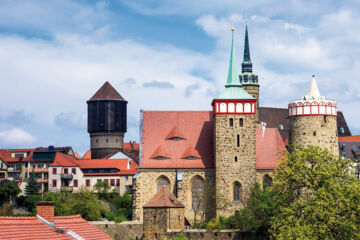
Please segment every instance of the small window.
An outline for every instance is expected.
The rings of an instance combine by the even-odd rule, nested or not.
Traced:
[[[193,156],[188,156],[182,159],[191,160],[195,160],[200,158]]]
[[[25,167],[28,168],[28,163],[25,163]]]
[[[116,186],[120,186],[120,179],[117,179],[116,182]]]
[[[53,169],[52,173],[55,174],[57,174],[57,168],[53,168]]]
[[[327,117],[328,116],[324,115],[324,122],[327,123]]]
[[[53,180],[52,183],[53,187],[57,187],[57,180]]]
[[[68,169],[66,168],[64,168],[64,174],[68,174]]]
[[[72,174],[76,175],[76,168],[72,168]]]
[[[129,176],[125,176],[126,181],[130,180],[129,179]]]
[[[78,180],[75,179],[74,182],[74,187],[78,187]]]
[[[96,139],[96,143],[98,143],[98,139]]]
[[[268,185],[266,186],[271,187],[272,185],[272,181],[273,181],[271,177],[267,174],[266,174],[263,179],[263,186]]]
[[[156,156],[158,157],[154,157],[153,159],[158,160],[165,160],[170,158],[163,156]]]
[[[316,136],[316,131],[314,131],[313,134],[313,136]]]
[[[345,131],[343,127],[340,127],[340,131],[343,135],[345,132]]]
[[[115,186],[115,179],[110,179],[110,186]]]
[[[90,179],[86,179],[86,186],[89,187],[90,187]]]
[[[230,127],[233,127],[233,118],[231,118],[230,117],[229,122]]]
[[[241,184],[238,182],[234,182],[233,187],[233,201],[241,201]]]
[[[108,139],[106,137],[106,141],[108,144]]]
[[[239,126],[242,127],[243,127],[243,118],[240,118],[239,121]]]
[[[345,144],[342,144],[341,148],[343,153],[347,152],[346,151]]]
[[[238,133],[237,138],[237,147],[240,147],[240,135]]]
[[[97,183],[103,181],[101,179],[97,179]]]
[[[236,155],[235,157],[235,162],[239,161],[238,160],[238,157]]]
[[[279,128],[280,130],[284,130],[284,126],[281,124],[280,123]]]

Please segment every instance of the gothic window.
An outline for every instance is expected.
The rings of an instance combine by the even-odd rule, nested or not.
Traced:
[[[243,118],[240,118],[239,121],[239,126],[242,127],[243,127],[243,121],[244,123]]]
[[[234,181],[233,188],[233,201],[241,201],[241,194],[242,190],[241,185],[240,183],[236,181],[235,183]]]
[[[162,188],[164,186],[168,188],[169,188],[170,184],[170,182],[168,178],[164,176],[162,176],[158,178],[157,185],[157,191],[161,190],[159,189]]]
[[[191,188],[192,205],[192,209],[196,211],[197,210],[203,210],[204,208],[204,181],[201,177],[197,176],[193,178]]]
[[[229,121],[230,128],[231,127],[233,126],[233,118],[230,118]]]
[[[272,185],[272,178],[268,175],[266,174],[263,178],[263,186],[267,185],[269,187],[273,186]]]

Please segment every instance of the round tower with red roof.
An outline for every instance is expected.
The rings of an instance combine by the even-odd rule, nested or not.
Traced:
[[[234,44],[234,38],[233,36],[230,61],[227,83],[224,90],[212,102],[214,118],[215,153],[216,181],[216,214],[226,216],[233,215],[235,210],[241,209],[244,205],[244,200],[249,197],[251,186],[252,188],[256,180],[256,99],[243,89],[237,69]],[[234,28],[232,28],[232,36],[234,32]]]
[[[289,145],[293,147],[299,146],[303,146],[305,147],[310,145],[317,146],[329,150],[333,155],[339,155],[337,121],[337,106],[335,101],[331,100],[326,100],[322,95],[321,97],[314,75],[313,77],[307,95],[303,97],[299,100],[293,101],[288,105],[289,115]]]
[[[106,82],[95,94],[91,99],[87,101],[88,107],[88,130],[91,139],[90,143],[91,147],[91,158],[95,159],[104,158],[109,155],[118,152],[123,149],[123,141],[124,135],[127,130],[127,102],[113,87],[109,82]]]

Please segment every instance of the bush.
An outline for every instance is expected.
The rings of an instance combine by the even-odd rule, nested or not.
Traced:
[[[223,216],[219,216],[210,220],[207,224],[207,229],[211,230],[218,229],[218,230],[227,229],[228,227],[228,220]]]
[[[176,234],[176,236],[171,240],[187,240],[189,239],[180,234]]]

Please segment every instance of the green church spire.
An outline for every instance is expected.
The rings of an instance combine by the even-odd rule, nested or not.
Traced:
[[[232,42],[231,51],[229,68],[227,82],[226,87],[235,86],[241,86],[239,78],[235,53],[234,38],[234,29],[233,27],[231,28],[232,34]]]
[[[242,73],[247,72],[252,72],[252,65],[250,56],[250,52],[249,41],[248,35],[247,20],[246,22],[245,38],[244,49],[244,55],[242,65]]]
[[[234,34],[234,28],[232,28],[232,43],[229,68],[228,74],[227,83],[225,86],[225,88],[216,99],[255,99],[250,95],[241,87],[240,78],[237,67],[235,51]]]

